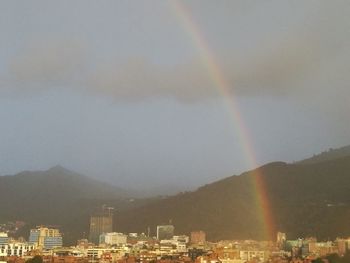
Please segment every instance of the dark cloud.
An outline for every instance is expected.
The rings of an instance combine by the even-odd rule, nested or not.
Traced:
[[[346,47],[349,42],[350,38],[346,31],[349,25],[341,9],[342,5],[335,6],[323,2],[323,7],[318,9],[320,13],[286,32],[255,44],[254,48],[241,50],[234,49],[218,50],[214,49],[205,51],[181,64],[163,66],[151,62],[147,57],[133,58],[127,60],[113,59],[116,55],[110,50],[110,62],[97,61],[91,51],[88,56],[86,51],[88,44],[78,40],[67,39],[39,41],[33,42],[17,54],[8,64],[8,69],[1,81],[6,80],[4,86],[26,91],[37,90],[44,90],[48,88],[63,87],[104,95],[123,100],[137,100],[149,97],[171,97],[184,101],[194,101],[214,97],[220,95],[216,81],[217,74],[215,70],[220,72],[228,87],[235,95],[250,96],[260,96],[264,95],[275,96],[294,94],[305,94],[305,90],[314,89],[305,83],[308,78],[320,79],[325,72],[320,73],[320,69],[325,63],[336,68],[338,62],[332,58],[339,56],[349,57],[349,51]],[[209,52],[216,55],[217,65],[210,64]],[[339,84],[334,77],[333,89],[337,88]],[[350,80],[347,73],[340,78]],[[328,89],[320,84],[319,89]]]
[[[160,96],[173,97],[182,100],[196,100],[220,95],[215,78],[218,71],[227,83],[229,89],[237,95],[278,95],[285,94],[293,83],[302,78],[310,69],[316,65],[317,58],[320,54],[316,46],[312,48],[312,43],[279,43],[265,50],[265,53],[234,57],[230,54],[224,59],[219,59],[220,63],[213,65],[197,58],[182,64],[171,66],[161,66],[153,63],[143,58],[133,59],[112,63],[100,64],[91,69],[86,63],[93,63],[93,61],[87,62],[82,46],[78,44],[61,42],[50,45],[30,47],[17,56],[10,64],[9,69],[10,83],[15,87],[28,90],[32,89],[37,90],[63,86],[80,90],[87,90],[94,93],[110,96],[120,99],[141,99],[147,97],[156,97]]]

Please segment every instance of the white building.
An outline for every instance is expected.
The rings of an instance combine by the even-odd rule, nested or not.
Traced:
[[[176,253],[177,252],[176,247],[175,241],[171,239],[169,240],[164,240],[164,239],[160,241],[159,248],[160,255],[171,255]]]
[[[35,249],[36,247],[35,245],[27,243],[19,242],[11,242],[7,244],[0,245],[0,256],[4,257],[9,256],[16,256],[21,257],[27,255],[27,253]]]
[[[8,234],[4,232],[0,232],[0,245],[7,244],[8,244],[9,239]]]
[[[124,255],[125,257],[125,252],[119,249],[109,248],[105,248],[95,247],[93,248],[89,248],[85,250],[84,251],[89,260],[89,262],[97,260],[100,260],[105,256],[109,257],[114,262],[117,260],[121,259]],[[102,262],[104,261],[99,261]]]
[[[106,249],[100,248],[89,248],[88,250],[87,248],[87,253],[86,253],[88,258],[94,260],[100,259],[102,256],[106,251]]]
[[[258,259],[259,262],[265,262],[265,261],[267,258],[266,252],[265,251],[257,250],[241,250],[240,253],[240,259],[247,261],[249,261],[253,259]]]
[[[111,232],[111,233],[100,234],[99,242],[100,244],[115,245],[123,245],[127,243],[127,235],[122,234],[124,233]]]
[[[185,235],[182,235],[178,236],[173,236],[173,237],[172,239],[178,242],[184,243],[187,244],[189,243],[189,236]]]
[[[189,243],[189,238],[190,237],[182,235],[184,236],[175,236],[171,239],[167,240],[161,240],[160,243],[160,248],[161,254],[167,254],[180,253],[184,253],[188,252],[187,245],[188,241]]]

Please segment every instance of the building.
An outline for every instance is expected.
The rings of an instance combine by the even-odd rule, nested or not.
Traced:
[[[182,242],[180,243],[188,244],[189,242],[189,237],[186,235],[182,235],[178,236],[173,236],[173,240],[177,242]]]
[[[0,232],[0,245],[3,245],[8,244],[9,241],[8,234],[3,232]]]
[[[348,248],[347,247],[347,240],[341,238],[337,238],[335,243],[336,243],[338,250],[338,254],[342,256],[346,253]]]
[[[76,247],[80,249],[85,249],[91,247],[92,247],[95,245],[91,243],[87,240],[89,239],[79,239],[81,240],[77,240],[77,245]]]
[[[127,243],[127,235],[125,235],[122,233],[110,232],[112,233],[107,233],[101,234],[99,240],[99,244],[116,245],[123,245]]]
[[[0,245],[0,257],[8,257],[12,256],[21,257],[27,255],[27,253],[35,249],[36,247],[36,245],[27,243],[25,242],[19,242],[15,241],[7,244]]]
[[[157,239],[160,240],[168,240],[173,238],[174,234],[174,226],[172,225],[160,225],[158,226],[157,227]]]
[[[265,262],[267,259],[267,253],[266,251],[256,250],[241,250],[239,251],[240,259],[245,261],[257,260],[260,262]]]
[[[62,247],[63,243],[62,237],[60,232],[58,229],[54,228],[49,228],[40,226],[35,229],[30,229],[29,243],[37,245],[38,248],[45,249],[49,249],[57,247]]]
[[[190,237],[191,244],[196,244],[203,245],[206,241],[206,233],[203,231],[193,231],[195,232],[191,232]]]
[[[176,253],[186,253],[188,252],[187,245],[189,242],[189,237],[185,235],[180,235],[182,236],[173,236],[173,238],[168,240],[166,239],[162,239],[159,244],[160,246],[160,253],[163,255],[170,255]]]
[[[103,205],[102,209],[90,217],[90,226],[89,241],[95,244],[99,244],[99,239],[101,234],[113,232],[113,214],[112,212],[113,208],[104,206]]]
[[[176,249],[178,253],[186,253],[188,252],[187,245],[189,242],[189,237],[185,235],[180,235],[182,236],[173,236],[173,244],[176,245]]]
[[[285,245],[286,241],[286,233],[278,232],[277,235],[277,246],[281,249],[283,249]]]

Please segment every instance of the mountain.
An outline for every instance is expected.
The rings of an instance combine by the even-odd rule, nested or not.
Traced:
[[[327,151],[325,151],[319,154],[313,156],[307,159],[301,161],[298,163],[304,164],[308,164],[321,162],[331,160],[337,159],[343,157],[350,156],[350,145],[335,149],[331,148]]]
[[[8,198],[15,198],[20,195],[23,199],[32,198],[34,193],[47,198],[65,198],[69,199],[74,198],[88,198],[92,199],[115,198],[125,197],[128,193],[124,190],[88,177],[71,171],[61,166],[56,166],[46,171],[26,171],[15,175],[7,176],[0,176],[0,193]]]
[[[285,231],[289,238],[312,235],[322,239],[334,238],[338,236],[350,236],[350,230],[349,224],[350,216],[350,155],[339,158],[329,158],[325,161],[308,161],[292,164],[280,162],[271,163],[237,176],[232,176],[208,185],[204,186],[193,192],[184,193],[124,212],[118,219],[118,229],[126,232],[133,231],[144,231],[149,227],[154,230],[156,225],[171,222],[175,225],[176,233],[188,233],[193,230],[205,230],[210,240],[231,239],[262,239],[266,238],[262,229],[266,228],[266,222],[261,221],[261,215],[256,208],[256,200],[257,194],[255,182],[258,180],[262,182],[270,208],[269,213],[274,222],[272,231]]]
[[[266,239],[264,233],[265,223],[256,206],[264,203],[256,201],[263,188],[266,195],[264,199],[270,208],[266,212],[275,222],[269,223],[274,231],[282,231],[287,233],[288,238],[296,238],[302,236],[314,235],[322,239],[332,239],[338,236],[350,236],[350,154],[346,154],[347,147],[331,150],[306,160],[291,164],[280,162],[274,162],[236,176],[232,176],[201,187],[195,191],[181,193],[175,196],[140,199],[127,198],[129,192],[113,186],[70,171],[60,166],[54,167],[46,171],[26,172],[10,176],[0,176],[0,222],[8,220],[22,220],[28,223],[26,228],[21,232],[24,237],[28,236],[28,228],[41,224],[59,226],[63,233],[65,244],[69,245],[79,238],[88,236],[89,217],[94,210],[104,204],[115,207],[115,230],[119,232],[146,232],[149,226],[154,233],[156,225],[172,222],[175,226],[176,233],[188,233],[193,230],[205,230],[209,240],[232,239]],[[256,182],[260,182],[257,188]]]
[[[0,223],[9,220],[22,220],[28,223],[27,229],[23,229],[22,233],[24,237],[28,237],[28,228],[41,224],[56,225],[60,227],[65,233],[65,240],[69,242],[75,240],[83,235],[87,232],[90,214],[105,203],[121,210],[137,205],[137,202],[130,202],[128,197],[132,194],[125,190],[68,170],[60,166],[56,166],[46,171],[26,171],[15,175],[5,176],[0,176]]]

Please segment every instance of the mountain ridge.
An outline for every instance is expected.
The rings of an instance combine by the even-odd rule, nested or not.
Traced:
[[[310,235],[316,235],[322,239],[334,235],[350,235],[347,227],[347,221],[350,217],[350,155],[337,158],[332,154],[324,160],[325,156],[324,152],[322,160],[310,162],[299,162],[291,164],[283,162],[272,162],[238,175],[234,175],[200,187],[196,191],[183,192],[173,196],[144,199],[130,199],[118,188],[89,177],[73,172],[61,166],[56,166],[44,171],[27,171],[9,176],[0,176],[0,221],[9,220],[22,220],[28,222],[28,227],[40,224],[59,225],[64,235],[66,244],[71,244],[79,238],[85,237],[89,227],[89,217],[94,210],[104,204],[114,206],[118,212],[116,216],[115,230],[122,232],[145,232],[149,226],[154,230],[156,225],[171,222],[175,223],[176,232],[188,234],[190,230],[201,229],[207,232],[208,238],[212,240],[229,239],[264,239],[261,216],[255,206],[257,194],[254,190],[254,181],[257,176],[264,182],[266,195],[270,201],[271,215],[275,220],[274,231],[284,231],[291,237]]]
[[[275,232],[279,230],[287,232],[289,236],[294,237],[309,235],[316,235],[320,238],[326,238],[330,236],[345,235],[350,235],[350,231],[346,226],[346,222],[350,217],[350,162],[350,156],[340,158],[317,163],[301,164],[288,164],[281,162],[270,163],[237,176],[232,176],[199,188],[195,191],[171,197],[124,213],[119,220],[119,227],[127,232],[136,226],[140,232],[148,226],[155,230],[155,225],[171,220],[177,227],[179,233],[187,233],[194,229],[201,229],[207,232],[209,238],[213,240],[228,239],[240,239],[253,238],[264,239],[261,223],[258,219],[260,215],[255,210],[254,204],[257,193],[251,190],[255,188],[253,180],[254,176],[260,176],[265,185],[265,190],[271,206],[271,215],[276,221],[274,228]]]
[[[95,179],[69,170],[61,166],[56,166],[44,171],[24,171],[14,175],[6,175],[0,176],[0,190],[4,192],[8,192],[8,196],[13,194],[5,189],[17,187],[17,192],[24,192],[23,189],[30,187],[30,191],[34,192],[45,189],[45,188],[50,189],[58,190],[57,187],[60,187],[62,191],[70,191],[69,196],[74,198],[78,197],[82,198],[117,198],[128,197],[127,191],[121,188],[99,181]]]
[[[313,156],[302,160],[295,163],[301,164],[314,163],[330,160],[336,159],[348,156],[350,155],[350,145],[349,145],[338,148],[330,148],[326,151],[324,151],[318,154],[314,154]]]

